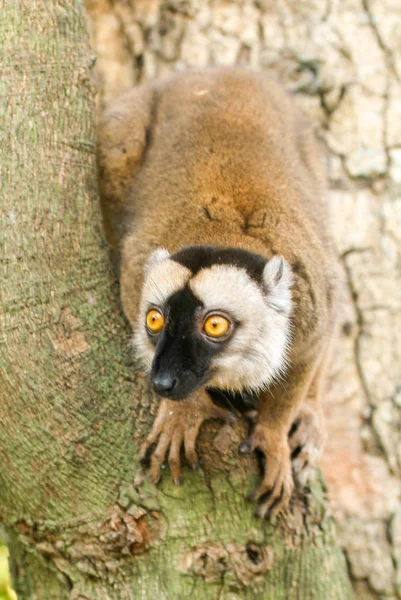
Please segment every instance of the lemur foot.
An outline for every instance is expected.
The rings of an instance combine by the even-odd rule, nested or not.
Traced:
[[[168,462],[172,478],[176,486],[181,484],[181,466],[180,455],[181,447],[184,446],[185,456],[194,471],[199,465],[195,445],[202,423],[209,419],[217,419],[227,423],[232,423],[236,420],[234,414],[229,411],[215,405],[206,394],[199,397],[194,396],[182,401],[161,400],[158,412],[150,433],[141,447],[139,457],[140,462],[147,461],[150,455],[150,476],[155,485],[160,480],[161,468],[169,448]],[[151,447],[157,442],[155,450],[151,454]]]
[[[257,449],[261,452],[264,458],[264,475],[262,485],[249,495],[249,500],[256,501],[261,501],[257,510],[257,514],[263,518],[267,517],[270,518],[279,514],[288,504],[294,487],[293,478],[291,470],[290,453],[287,437],[272,431],[268,426],[261,424],[257,424],[254,429],[252,435],[244,442],[240,446],[239,450],[241,454],[248,454]]]
[[[309,477],[312,470],[317,467],[319,459],[326,438],[320,416],[309,407],[305,406],[300,411],[289,433],[289,444],[291,453],[292,467],[295,480],[301,485],[306,485]]]

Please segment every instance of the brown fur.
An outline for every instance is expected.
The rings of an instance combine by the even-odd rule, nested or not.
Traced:
[[[143,275],[143,266],[152,250],[162,246],[173,252],[185,246],[204,244],[236,247],[259,253],[268,259],[275,254],[282,254],[291,265],[295,281],[293,287],[293,335],[289,356],[291,366],[284,380],[263,396],[255,432],[248,441],[251,448],[260,447],[266,454],[266,477],[256,497],[272,490],[271,499],[263,503],[260,510],[262,515],[286,504],[291,493],[292,485],[287,437],[289,430],[317,375],[320,360],[332,335],[334,319],[335,259],[329,233],[326,205],[325,177],[314,136],[306,120],[279,86],[261,75],[238,69],[222,68],[196,72],[188,72],[144,85],[126,93],[104,112],[99,123],[98,148],[99,185],[107,239],[121,260],[121,293],[124,310],[131,323],[135,324]]]

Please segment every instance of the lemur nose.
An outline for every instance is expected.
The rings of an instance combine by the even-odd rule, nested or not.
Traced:
[[[168,395],[172,393],[177,383],[177,380],[178,379],[169,374],[164,373],[154,376],[152,383],[154,391],[162,396],[168,397]]]

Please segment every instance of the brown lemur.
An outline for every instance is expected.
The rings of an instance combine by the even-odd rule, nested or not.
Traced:
[[[182,445],[191,467],[197,466],[196,441],[203,420],[214,418],[230,421],[229,405],[236,401],[243,409],[256,404],[257,414],[250,437],[238,448],[244,454],[258,449],[264,458],[264,477],[252,498],[260,501],[258,512],[262,517],[279,512],[289,502],[295,479],[315,465],[323,440],[319,403],[335,319],[335,255],[329,231],[324,171],[311,127],[282,89],[263,75],[236,68],[219,68],[178,74],[161,81],[153,81],[127,91],[103,110],[99,120],[97,157],[100,196],[107,240],[119,259],[123,309],[134,329],[134,347],[150,376],[151,386],[162,397],[154,425],[140,452],[151,460],[150,475],[156,483],[166,455],[174,482],[180,483],[180,452]]]

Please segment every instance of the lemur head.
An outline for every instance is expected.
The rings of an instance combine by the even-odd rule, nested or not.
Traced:
[[[290,337],[291,285],[291,272],[288,263],[279,255],[268,261],[261,256],[240,249],[203,246],[192,246],[181,250],[172,256],[164,249],[156,250],[150,257],[145,267],[145,277],[134,341],[138,354],[149,372],[153,389],[162,396],[178,400],[185,398],[204,385],[233,392],[257,391],[266,387],[273,379],[284,371],[286,364],[286,352]]]

